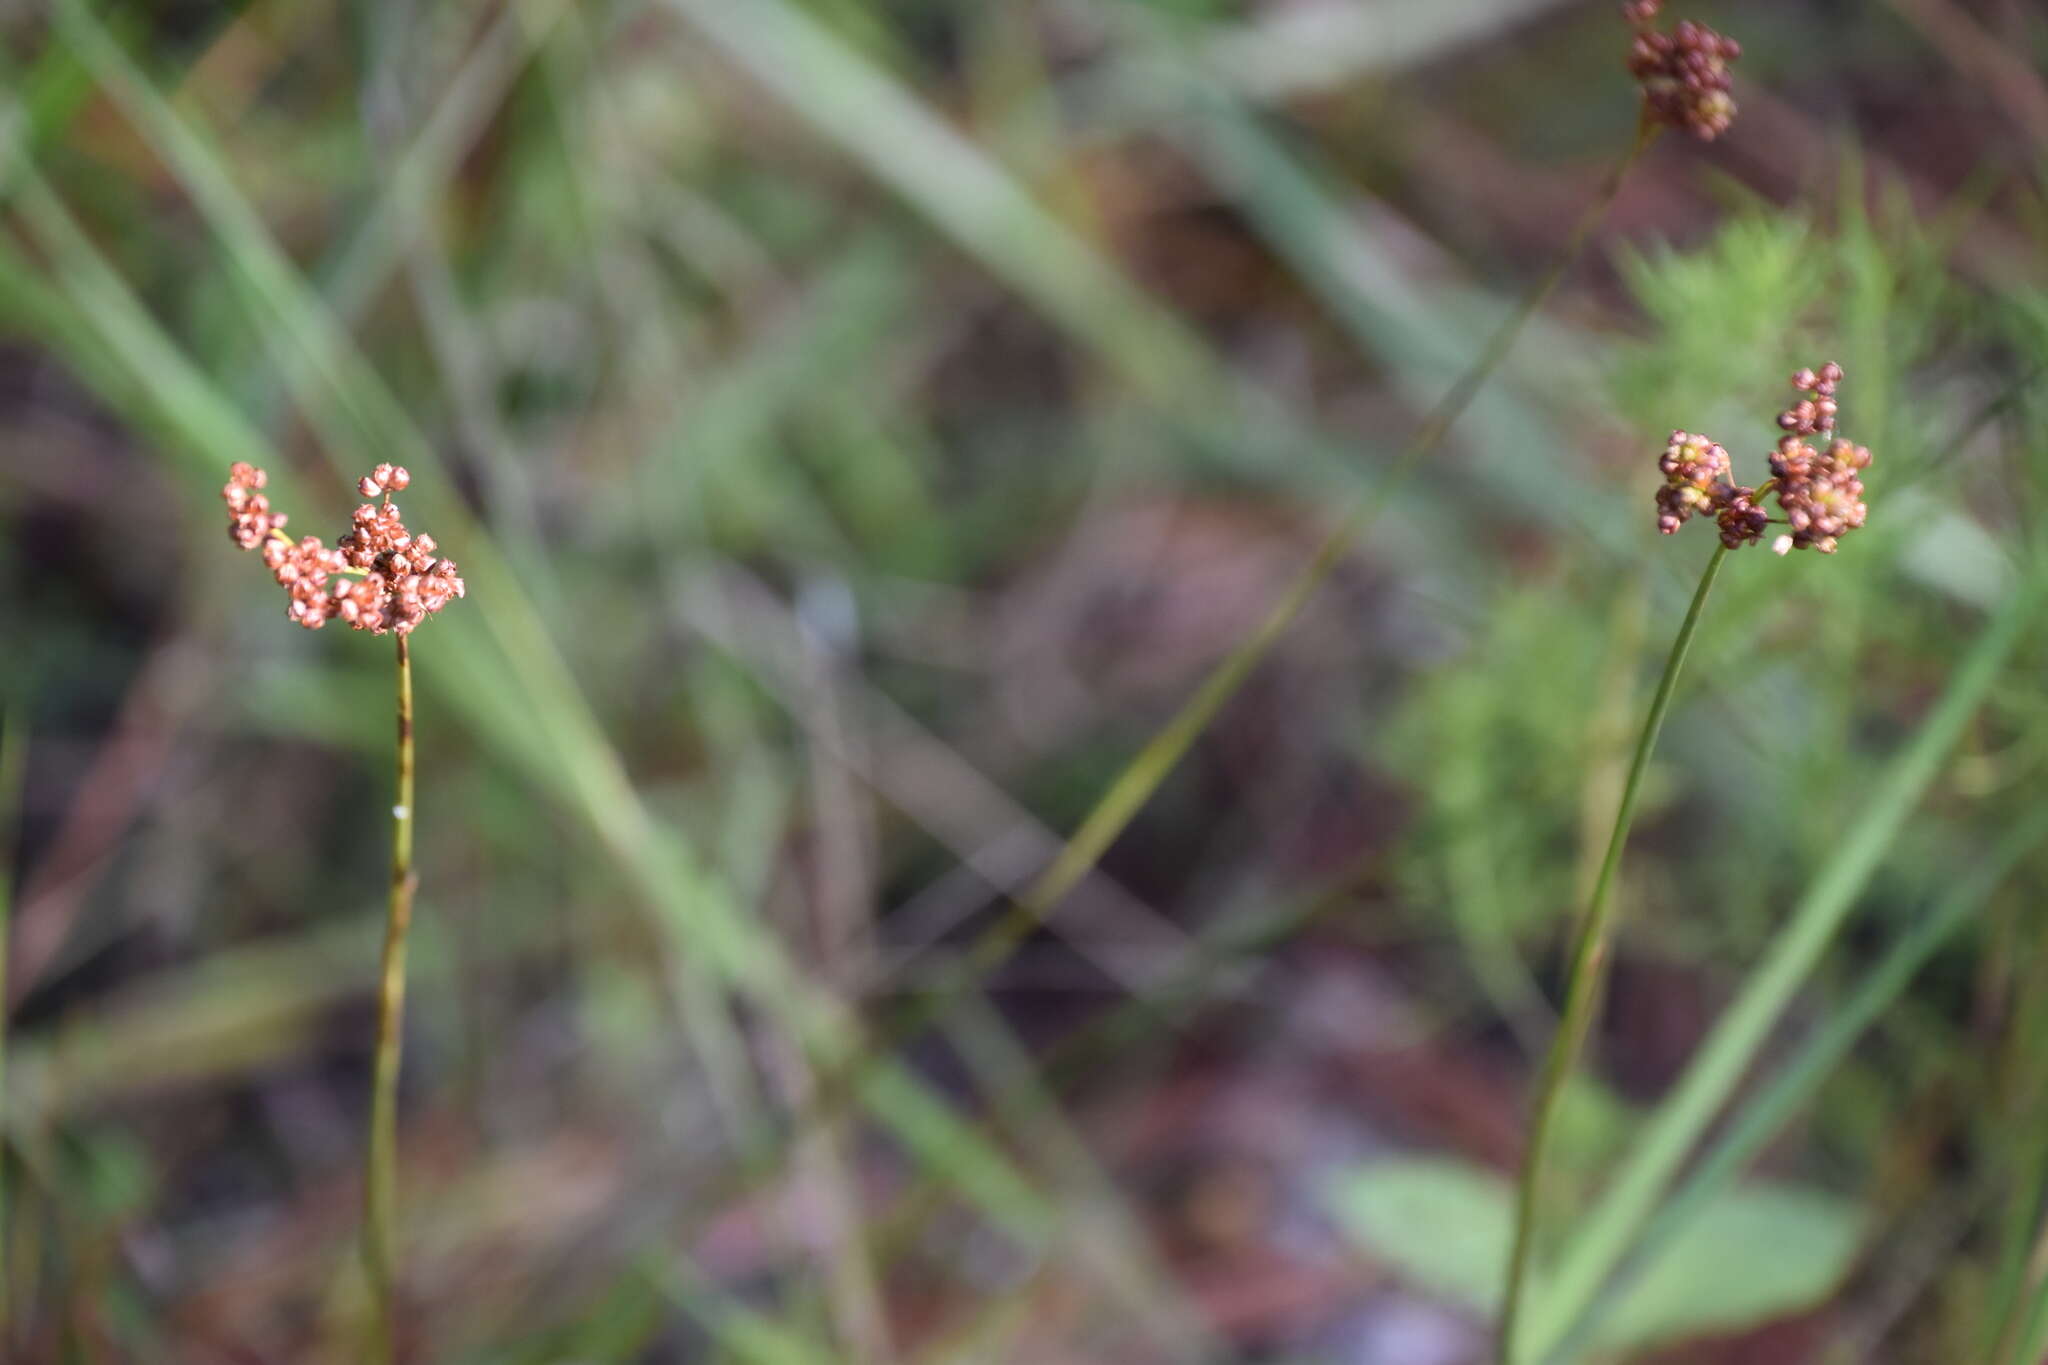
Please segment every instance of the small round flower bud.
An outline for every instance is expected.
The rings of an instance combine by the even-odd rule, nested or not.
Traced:
[[[1731,550],[1759,542],[1769,521],[1768,514],[1764,509],[1755,505],[1756,490],[1744,487],[1736,487],[1729,490],[1720,507],[1716,520],[1722,544]]]

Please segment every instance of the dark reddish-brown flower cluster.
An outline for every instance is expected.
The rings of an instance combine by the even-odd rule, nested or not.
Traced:
[[[1623,15],[1636,31],[1629,57],[1629,69],[1642,90],[1644,118],[1652,124],[1682,129],[1702,140],[1711,141],[1729,127],[1737,110],[1731,95],[1730,65],[1741,56],[1740,43],[1692,20],[1681,20],[1668,35],[1652,27],[1663,6],[1661,0],[1630,0],[1622,6]]]
[[[222,493],[230,512],[230,537],[245,550],[261,546],[263,561],[290,596],[288,618],[312,630],[336,616],[356,630],[404,635],[467,590],[454,562],[437,555],[438,546],[431,535],[410,535],[389,495],[410,485],[406,469],[382,463],[356,485],[361,495],[384,500],[359,506],[353,514],[353,529],[330,548],[311,535],[294,542],[279,530],[286,518],[271,512],[261,491],[267,480],[262,470],[237,462]]]
[[[1772,543],[1779,555],[1798,547],[1834,553],[1840,536],[1863,525],[1868,512],[1860,475],[1871,463],[1870,450],[1834,434],[1838,409],[1835,394],[1844,374],[1832,361],[1818,371],[1803,368],[1791,378],[1800,398],[1777,419],[1783,433],[1769,459],[1772,477],[1757,489],[1734,484],[1726,451],[1706,437],[1676,430],[1658,462],[1665,481],[1655,494],[1658,530],[1670,535],[1695,514],[1713,516],[1723,545],[1732,549],[1758,543],[1773,523],[1790,528]],[[1774,519],[1761,503],[1774,496],[1783,516]],[[1807,438],[1825,438],[1825,449],[1819,449]]]
[[[1658,528],[1669,535],[1694,514],[1714,510],[1720,490],[1729,484],[1731,465],[1726,449],[1704,436],[1674,430],[1658,465],[1667,482],[1657,492]]]
[[[1774,548],[1815,548],[1826,554],[1833,552],[1842,533],[1863,526],[1867,513],[1860,473],[1871,464],[1870,450],[1834,434],[1837,406],[1833,395],[1842,377],[1840,366],[1830,363],[1817,373],[1807,368],[1796,373],[1791,382],[1804,396],[1778,418],[1784,433],[1769,460],[1777,495],[1791,529],[1788,543]],[[1827,437],[1825,450],[1817,450],[1807,437]]]

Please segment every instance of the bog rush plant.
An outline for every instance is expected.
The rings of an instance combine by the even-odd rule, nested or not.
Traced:
[[[1767,460],[1772,475],[1755,488],[1735,483],[1728,451],[1707,436],[1674,430],[1657,463],[1664,480],[1654,495],[1657,530],[1669,536],[1693,518],[1712,518],[1721,540],[1704,570],[1659,679],[1628,771],[1604,858],[1571,955],[1565,1005],[1539,1075],[1517,1191],[1516,1217],[1496,1338],[1497,1365],[1513,1365],[1516,1330],[1530,1274],[1545,1159],[1560,1098],[1589,1032],[1609,963],[1614,914],[1611,893],[1645,770],[1713,584],[1728,553],[1760,542],[1774,525],[1785,527],[1771,545],[1780,556],[1799,548],[1834,554],[1842,536],[1864,525],[1867,513],[1861,474],[1871,463],[1870,450],[1836,434],[1837,389],[1845,377],[1839,364],[1800,369],[1790,380],[1799,397],[1776,420],[1782,434]],[[1773,517],[1767,504],[1774,500],[1781,515]]]
[[[380,965],[372,1099],[365,1180],[364,1264],[376,1310],[377,1354],[388,1361],[395,1350],[396,1088],[400,1062],[406,954],[416,877],[412,869],[414,764],[413,717],[409,636],[416,627],[467,592],[454,561],[439,556],[433,536],[410,533],[390,495],[410,486],[407,469],[379,463],[355,488],[367,501],[352,513],[352,527],[331,548],[312,535],[293,541],[283,530],[287,517],[270,508],[265,471],[237,461],[222,492],[229,511],[229,537],[244,550],[256,549],[288,597],[287,618],[310,630],[337,618],[356,630],[394,637],[396,662],[396,768],[391,867],[385,936]]]

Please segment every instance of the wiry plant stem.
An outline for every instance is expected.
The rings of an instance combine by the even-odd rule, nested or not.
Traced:
[[[396,784],[387,924],[380,970],[372,1103],[365,1188],[364,1261],[375,1309],[376,1359],[389,1362],[395,1351],[396,1103],[404,1006],[406,953],[416,879],[412,868],[414,765],[412,680],[407,635],[396,636]]]
[[[1540,1073],[1518,1186],[1515,1228],[1496,1336],[1496,1365],[1513,1365],[1514,1338],[1529,1278],[1543,1169],[1559,1100],[1588,1035],[1606,975],[1614,918],[1611,893],[1645,772],[1707,600],[1728,550],[1718,546],[1705,568],[1660,677],[1626,777],[1603,862],[1579,929],[1570,964],[1565,1006]]]

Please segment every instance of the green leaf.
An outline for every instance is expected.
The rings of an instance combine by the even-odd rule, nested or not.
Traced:
[[[1822,1302],[1841,1280],[1855,1255],[1863,1224],[1861,1211],[1849,1201],[1802,1187],[1759,1182],[1728,1193],[1686,1227],[1647,1274],[1630,1286],[1593,1343],[1598,1351],[1619,1351],[1746,1328]],[[1444,1158],[1405,1158],[1372,1163],[1346,1176],[1333,1190],[1333,1211],[1346,1231],[1424,1289],[1487,1317],[1497,1302],[1511,1229],[1513,1187],[1496,1173]]]
[[[1759,1183],[1736,1189],[1702,1212],[1626,1296],[1598,1340],[1617,1346],[1662,1342],[1760,1324],[1823,1302],[1843,1279],[1856,1253],[1864,1223],[1859,1209],[1847,1200],[1800,1187]]]
[[[1420,1157],[1377,1161],[1344,1176],[1333,1190],[1333,1212],[1348,1234],[1393,1265],[1419,1287],[1488,1317],[1496,1310],[1512,1229],[1512,1189],[1500,1176],[1454,1159]]]

